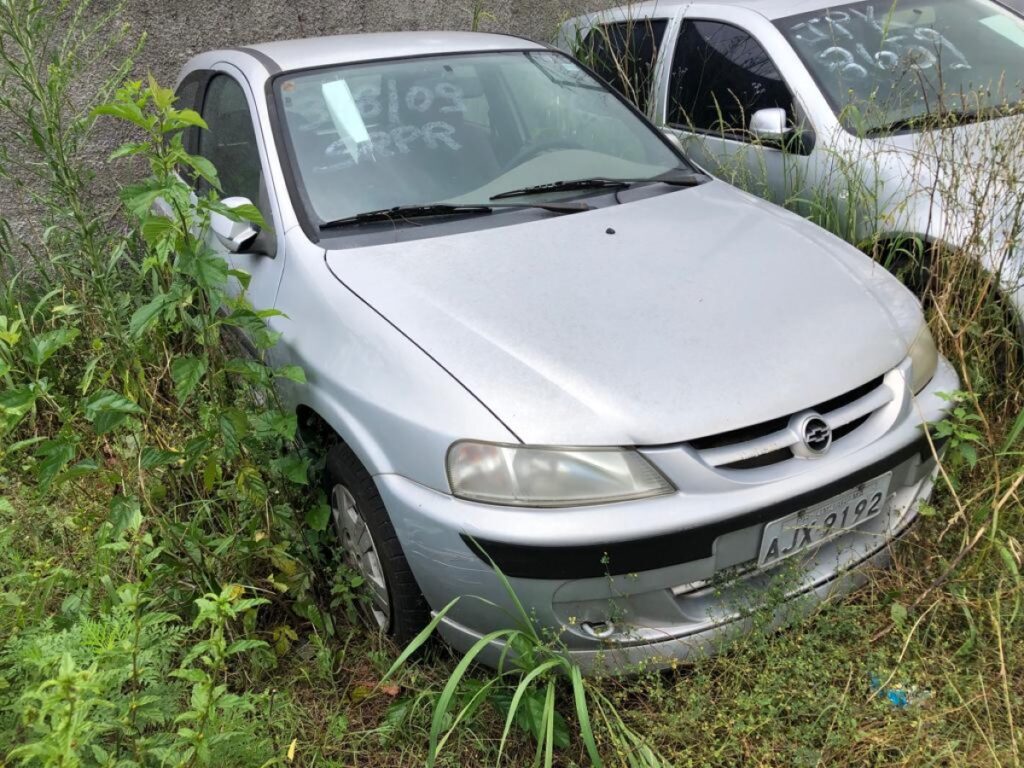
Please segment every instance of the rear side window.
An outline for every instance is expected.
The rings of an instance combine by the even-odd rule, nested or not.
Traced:
[[[632,102],[642,111],[647,113],[655,86],[655,73],[658,55],[667,27],[667,19],[638,19],[622,22],[597,26],[589,32],[583,42],[581,57],[602,79]]]
[[[199,111],[200,88],[208,74],[200,71],[191,73],[178,87],[176,91],[176,98],[175,107],[181,110],[189,109]],[[183,138],[185,149],[194,155],[197,151],[200,129],[195,126],[186,129]]]
[[[245,94],[238,82],[228,75],[218,74],[210,81],[204,101],[202,115],[210,130],[199,133],[199,154],[213,163],[218,173],[224,197],[239,196],[247,198],[255,204],[259,199],[261,163],[251,114]]]
[[[747,130],[751,116],[759,110],[769,108],[784,108],[793,120],[792,98],[781,75],[763,47],[748,33],[734,26],[718,22],[693,20],[685,22],[679,36],[671,65],[668,113],[668,122],[673,125],[705,132],[726,133],[741,133]]]

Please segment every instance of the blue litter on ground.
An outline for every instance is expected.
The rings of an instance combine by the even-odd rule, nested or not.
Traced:
[[[873,694],[888,701],[893,706],[899,709],[905,709],[914,705],[919,704],[930,696],[931,692],[926,690],[922,691],[915,686],[909,688],[899,687],[889,687],[883,689],[881,680],[877,675],[871,674],[871,687]]]

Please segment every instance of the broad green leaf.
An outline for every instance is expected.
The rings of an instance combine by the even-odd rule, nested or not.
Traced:
[[[209,160],[204,157],[196,155],[185,155],[184,162],[194,169],[199,176],[208,182],[213,187],[220,192],[221,184],[215,166]]]
[[[227,281],[229,266],[224,257],[207,248],[203,248],[188,265],[188,273],[195,277],[197,284],[202,288],[208,290],[222,287]]]
[[[98,461],[90,458],[77,462],[65,471],[61,473],[57,481],[58,483],[62,483],[88,475],[93,473],[100,469],[100,465]]]
[[[266,330],[266,326],[263,320],[253,311],[247,308],[236,308],[232,312],[221,319],[221,322],[226,325],[239,328],[249,333],[250,335],[262,332]]]
[[[240,495],[254,504],[260,504],[264,502],[268,495],[268,489],[263,477],[259,470],[251,466],[246,466],[241,469],[236,478],[236,487]]]
[[[175,359],[171,365],[171,375],[175,385],[175,393],[180,403],[184,403],[203,377],[207,369],[207,363],[202,358],[192,357],[181,357]]]
[[[76,451],[75,445],[69,441],[58,439],[43,442],[36,451],[35,456],[40,460],[36,468],[37,477],[42,488],[46,489],[56,477],[74,458]]]
[[[165,294],[160,294],[134,312],[129,323],[130,334],[137,338],[143,335],[157,320],[170,301],[170,297]]]
[[[179,453],[159,449],[152,446],[147,446],[142,449],[140,456],[140,464],[143,469],[150,470],[162,466],[172,464],[177,461],[180,457]]]
[[[331,515],[331,507],[326,503],[322,501],[307,510],[305,514],[305,522],[312,530],[319,531],[326,531]]]
[[[438,754],[440,735],[450,708],[454,695],[471,664],[492,642],[498,641],[504,636],[511,635],[516,630],[496,630],[479,638],[465,654],[450,675],[446,684],[436,704],[429,734],[429,742],[426,765],[431,768],[435,765]]]
[[[299,383],[306,383],[307,380],[304,371],[300,366],[292,365],[287,365],[279,368],[275,372],[275,376]]]
[[[159,112],[167,112],[173,104],[175,99],[175,95],[172,89],[165,88],[160,86],[152,74],[148,74],[148,90],[154,105]]]
[[[261,212],[255,205],[249,204],[236,206],[232,209],[238,220],[249,222],[255,224],[264,230],[270,230]]]
[[[85,415],[88,420],[92,421],[97,432],[101,434],[108,432],[119,426],[131,415],[141,414],[142,410],[135,402],[120,394],[108,389],[98,391],[88,398],[85,405]]]
[[[130,122],[144,129],[148,129],[151,119],[145,116],[139,106],[126,100],[123,100],[102,105],[93,109],[92,114],[98,116],[108,116],[112,117]]]
[[[221,468],[218,462],[214,456],[209,456],[204,467],[203,476],[204,487],[207,492],[211,491],[221,476]]]
[[[144,151],[150,146],[149,142],[129,142],[122,145],[111,154],[109,158],[111,161],[138,154]]]
[[[520,704],[531,691],[530,687],[535,679],[557,668],[560,664],[559,659],[551,659],[535,667],[522,677],[508,706],[505,725],[499,744],[498,763],[503,754],[512,725],[520,720]]]
[[[174,222],[165,216],[157,214],[151,214],[146,216],[141,226],[141,232],[144,238],[150,245],[154,245],[169,234],[174,232],[175,228]]]
[[[29,339],[28,344],[29,348],[25,359],[36,368],[40,367],[62,348],[72,343],[79,335],[79,330],[75,328],[61,328],[40,334]]]
[[[0,392],[0,412],[15,416],[21,416],[28,412],[33,406],[38,396],[36,390],[29,387],[23,387],[15,389]]]
[[[237,455],[240,449],[240,442],[248,432],[248,419],[242,411],[234,408],[230,408],[222,412],[219,418],[220,433],[226,450],[229,456]]]
[[[148,214],[158,199],[169,196],[169,190],[154,180],[150,180],[142,183],[126,186],[121,193],[121,198],[127,208],[137,217],[141,219]]]
[[[208,131],[208,126],[206,122],[198,113],[191,109],[185,109],[176,111],[175,118],[185,125],[198,127]]]
[[[977,464],[979,459],[977,450],[973,444],[965,443],[958,446],[958,450],[971,468],[974,468]]]
[[[247,381],[256,384],[265,385],[269,385],[270,381],[270,372],[266,365],[261,361],[250,358],[235,358],[228,361],[225,365],[225,369],[229,372],[240,376]]]
[[[902,630],[904,627],[908,617],[908,610],[906,606],[899,602],[893,602],[890,608],[890,616],[893,623],[896,627]]]
[[[296,452],[292,452],[273,460],[272,465],[276,471],[277,471],[291,482],[300,485],[304,485],[308,484],[308,474],[309,460],[303,457]]]
[[[251,282],[251,275],[243,270],[233,269],[229,269],[228,274],[236,279],[239,283],[243,290],[248,290]]]
[[[297,418],[295,413],[288,413],[277,410],[261,411],[250,418],[253,431],[263,438],[277,436],[287,440],[294,440],[297,430]]]
[[[515,722],[525,731],[531,734],[538,743],[546,737],[545,730],[549,726],[554,739],[554,745],[562,749],[568,747],[570,741],[568,728],[564,719],[560,713],[554,711],[553,724],[548,722],[550,715],[545,709],[547,698],[547,691],[542,692],[535,689],[530,689],[522,696],[522,700],[515,714]]]
[[[133,496],[129,497],[118,495],[111,500],[109,518],[113,531],[113,538],[118,538],[126,531],[134,533],[140,528],[142,521],[142,515],[139,500]]]
[[[253,638],[243,638],[231,643],[226,649],[225,654],[229,656],[243,653],[260,648],[265,648],[270,646],[264,641]]]

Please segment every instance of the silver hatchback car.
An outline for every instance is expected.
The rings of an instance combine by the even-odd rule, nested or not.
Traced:
[[[304,366],[307,384],[289,382],[282,395],[297,410],[304,435],[326,439],[328,490],[345,559],[366,578],[375,622],[401,642],[413,636],[439,607],[462,595],[440,629],[457,649],[508,623],[506,595],[490,561],[506,573],[524,605],[585,666],[675,659],[710,650],[745,625],[748,607],[782,584],[787,597],[776,616],[862,584],[865,568],[882,564],[932,488],[936,452],[924,425],[943,416],[958,377],[937,352],[917,302],[897,281],[859,252],[804,220],[700,173],[672,142],[568,55],[514,37],[461,33],[355,35],[202,53],[184,67],[178,97],[203,115],[210,130],[187,137],[188,146],[217,165],[230,204],[254,201],[274,231],[218,219],[210,242],[251,277],[250,300],[284,314],[268,321],[281,335],[273,363]]]
[[[1024,118],[1024,15],[994,0],[647,0],[568,20],[561,29],[561,46],[576,51],[683,144],[688,155],[711,172],[757,194],[823,220],[853,243],[878,243],[883,254],[911,244],[925,251],[950,248],[966,252],[1000,280],[1005,300],[1024,318],[1024,258],[1020,246],[1024,223]]]

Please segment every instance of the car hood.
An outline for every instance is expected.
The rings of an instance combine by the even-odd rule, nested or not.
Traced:
[[[457,235],[326,252],[330,272],[444,367],[525,443],[561,445],[646,445],[667,444],[746,426],[804,409],[861,385],[897,365],[908,352],[908,327],[920,313],[916,303],[885,271],[841,241],[789,213],[716,181],[697,187],[601,209]]]

